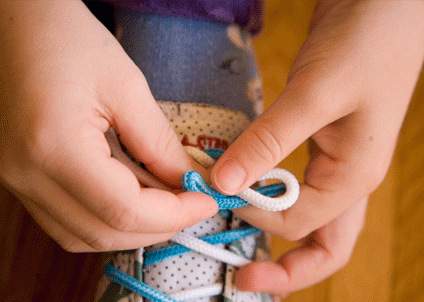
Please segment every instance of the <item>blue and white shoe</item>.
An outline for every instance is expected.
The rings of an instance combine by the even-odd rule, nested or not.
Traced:
[[[138,13],[120,8],[116,13],[117,37],[130,57],[143,72],[155,98],[161,100],[160,105],[184,145],[188,147],[199,162],[209,165],[213,160],[199,151],[209,151],[209,156],[216,157],[219,150],[225,150],[262,110],[262,94],[260,82],[250,41],[250,34],[236,25],[180,17]],[[238,197],[221,195],[208,187],[196,173],[185,174],[184,189],[200,191],[212,196],[223,210],[213,217],[184,230],[170,241],[137,250],[117,253],[107,267],[105,277],[101,280],[96,302],[187,301],[265,302],[273,300],[271,295],[238,291],[233,284],[236,268],[253,260],[265,260],[268,256],[266,235],[234,217],[229,209],[250,204],[269,210],[283,210],[294,202],[298,193],[298,184],[288,172],[280,172],[267,175],[271,178],[281,178],[287,187],[280,184],[259,188],[262,194],[272,196],[283,195],[276,198],[268,198],[249,189]]]
[[[238,291],[233,284],[236,267],[243,265],[253,260],[264,260],[268,258],[267,240],[266,235],[233,216],[229,210],[221,210],[217,215],[182,231],[170,241],[133,251],[121,252],[115,255],[106,269],[106,275],[101,282],[97,301],[129,301],[155,301],[159,302],[172,301],[217,301],[221,300],[239,302],[272,301],[272,297],[266,294]],[[187,103],[161,102],[160,105],[184,144],[199,150],[214,150],[210,155],[215,156],[216,150],[225,149],[241,132],[249,124],[249,120],[243,113],[214,106],[207,106],[203,104]],[[274,186],[268,193],[274,196],[282,192],[283,187]],[[299,187],[291,188],[296,196]]]

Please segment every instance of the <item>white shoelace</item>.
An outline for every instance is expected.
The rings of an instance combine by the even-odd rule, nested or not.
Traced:
[[[282,181],[286,186],[286,192],[281,196],[273,198],[261,194],[249,188],[237,195],[245,200],[251,205],[269,211],[279,211],[287,209],[295,203],[299,195],[299,185],[295,177],[289,172],[279,168],[275,168],[270,171],[259,180],[277,179]],[[180,232],[171,239],[171,240],[192,250],[227,264],[237,267],[245,265],[251,262],[251,261],[228,250],[210,244],[193,236]],[[185,301],[203,297],[208,297],[221,294],[223,289],[223,284],[217,283],[212,285],[171,293],[170,296],[180,301]],[[194,147],[185,146],[186,151],[199,163],[206,168],[214,164],[215,160],[204,152]]]
[[[285,210],[292,206],[296,201],[299,195],[299,185],[295,177],[290,172],[276,167],[259,179],[260,181],[272,179],[277,179],[286,185],[286,192],[282,195],[274,198],[263,195],[249,188],[237,195],[251,205],[264,210],[271,211],[280,211]],[[215,246],[193,236],[180,232],[171,239],[173,241],[188,248],[189,249],[227,264],[237,267],[245,265],[252,261],[225,249]],[[154,187],[167,190],[168,188],[164,185],[154,176],[134,163],[121,148],[117,136],[112,129],[105,134],[111,147],[113,156],[126,165],[136,176],[140,183],[150,187]],[[214,296],[222,294],[223,288],[223,283],[212,284],[192,289],[169,293],[171,297],[178,301],[185,301]],[[209,167],[215,163],[214,159],[204,152],[194,147],[186,146],[185,148],[188,154],[192,156],[198,163],[205,167]]]

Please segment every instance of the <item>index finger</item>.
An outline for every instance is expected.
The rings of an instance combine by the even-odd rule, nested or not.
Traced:
[[[203,194],[190,192],[175,194],[164,190],[147,188],[141,188],[134,174],[125,166],[117,160],[111,157],[110,150],[102,132],[91,129],[85,129],[85,138],[77,138],[78,144],[66,143],[62,145],[62,150],[55,152],[62,155],[55,159],[50,159],[47,170],[50,177],[82,204],[86,208],[103,221],[115,229],[122,231],[145,232],[172,232],[180,230],[216,213],[217,205],[212,199]]]

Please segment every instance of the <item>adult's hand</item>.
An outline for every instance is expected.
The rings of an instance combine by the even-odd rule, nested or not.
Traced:
[[[65,249],[72,252],[130,249],[166,240],[179,230],[214,214],[217,210],[214,201],[199,193],[174,194],[164,190],[141,188],[134,174],[123,164],[111,156],[111,151],[104,134],[111,126],[118,132],[123,143],[137,160],[143,162],[152,173],[172,187],[177,187],[183,172],[193,168],[191,162],[153,97],[141,72],[125,53],[113,36],[95,19],[81,1],[21,1],[8,0],[0,2],[0,112],[0,181],[21,199],[23,204],[41,227]]]
[[[280,213],[272,213],[249,207],[235,211],[237,215],[254,225],[290,240],[298,240],[311,235],[304,245],[282,256],[278,264],[267,263],[252,263],[239,272],[237,283],[241,289],[263,291],[284,295],[323,279],[344,265],[351,254],[357,234],[361,228],[366,198],[380,184],[389,166],[400,127],[421,68],[424,54],[424,1],[349,1],[319,1],[313,20],[310,33],[293,66],[287,86],[280,98],[243,133],[228,149],[213,168],[211,178],[215,187],[224,193],[235,194],[248,187],[267,171],[276,165],[302,143],[310,138],[311,144],[311,157],[306,170],[299,200],[292,208]]]

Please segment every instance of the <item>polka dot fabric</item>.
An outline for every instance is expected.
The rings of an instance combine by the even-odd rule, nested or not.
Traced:
[[[189,103],[159,102],[162,109],[165,114],[170,121],[176,132],[183,144],[197,147],[202,150],[214,148],[226,149],[231,142],[247,127],[250,121],[246,115],[241,112],[227,109],[223,107],[212,106],[201,104]]]
[[[260,261],[269,259],[267,237],[264,233],[259,237],[247,237],[229,244],[228,249],[249,259],[262,260]],[[271,302],[274,300],[270,295],[262,293],[248,292],[239,291],[234,285],[235,270],[236,268],[227,264],[225,274],[225,285],[223,294],[227,301],[232,302]],[[234,217],[230,223],[230,228],[234,229],[244,225],[245,223],[237,217]]]
[[[244,114],[223,108],[207,106],[198,104],[186,103],[160,102],[160,106],[176,131],[183,144],[197,147],[203,150],[209,148],[226,148],[241,132],[249,124],[249,120]],[[218,282],[224,282],[224,274],[225,268],[223,264],[211,258],[193,252],[167,259],[158,264],[147,267],[143,269],[144,281],[153,287],[168,293],[209,285]],[[216,233],[228,229],[228,224],[224,215],[218,214],[213,217],[182,231],[197,237]],[[204,298],[196,301],[216,301],[216,298]],[[162,243],[145,249],[153,249],[167,244]]]

